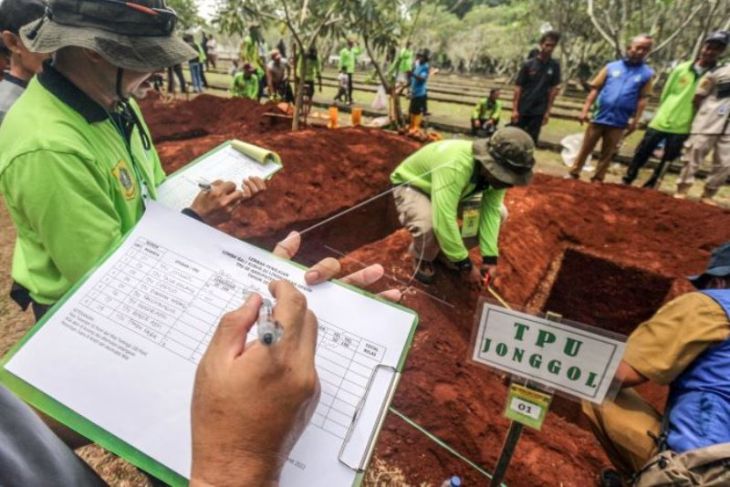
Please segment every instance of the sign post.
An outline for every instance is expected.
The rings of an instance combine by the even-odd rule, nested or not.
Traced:
[[[511,423],[489,486],[494,487],[499,486],[504,478],[524,427],[540,429],[549,409],[553,391],[557,391],[572,398],[601,404],[606,397],[623,354],[624,343],[616,335],[584,325],[562,323],[560,315],[550,313],[544,318],[499,307],[485,302],[482,307],[481,314],[475,335],[472,361],[510,374],[513,379],[508,394],[505,415]]]

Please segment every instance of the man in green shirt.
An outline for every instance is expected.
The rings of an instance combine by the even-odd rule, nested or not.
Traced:
[[[251,64],[247,63],[243,66],[243,71],[235,73],[230,90],[232,97],[236,97],[245,98],[258,101],[259,97],[259,79],[254,70]]]
[[[492,135],[496,130],[501,116],[502,108],[502,103],[499,99],[500,91],[498,88],[491,89],[488,97],[479,101],[473,110],[471,118],[472,135],[476,136],[480,135],[488,137]]]
[[[319,57],[317,48],[313,46],[307,52],[304,56],[299,57],[297,64],[296,74],[298,81],[304,83],[303,94],[305,104],[304,116],[308,116],[311,111],[315,89],[315,80],[318,80],[319,91],[322,92],[322,87],[321,62]]]
[[[173,35],[177,15],[160,0],[137,0],[134,4],[110,3],[102,9],[95,8],[97,2],[89,0],[66,1],[52,0],[44,17],[23,27],[20,32],[23,43],[33,52],[55,53],[53,62],[46,63],[42,73],[31,81],[25,92],[9,111],[0,129],[0,190],[18,233],[11,270],[14,282],[13,297],[25,310],[31,303],[37,318],[58,300],[108,252],[115,247],[141,217],[147,200],[156,198],[157,188],[165,176],[139,108],[129,96],[150,88],[148,79],[155,72],[195,56],[195,52]],[[211,190],[200,192],[185,213],[212,225],[227,220],[237,204],[263,188],[263,181],[246,181],[240,191],[233,182],[214,182]],[[93,8],[94,16],[83,14],[85,8]]]
[[[705,73],[715,69],[719,58],[725,50],[729,39],[725,32],[714,32],[707,37],[696,60],[681,63],[671,72],[662,92],[658,109],[634,155],[633,159],[623,179],[624,184],[630,185],[637,177],[639,172],[662,141],[664,141],[664,151],[660,162],[649,179],[644,184],[644,188],[653,188],[657,186],[664,171],[665,166],[680,156],[683,146],[689,135],[695,112],[693,100],[698,82]]]
[[[527,133],[518,128],[508,127],[497,131],[491,139],[473,142],[464,140],[449,140],[431,143],[410,156],[395,169],[390,179],[396,187],[393,193],[400,221],[413,237],[410,251],[414,259],[415,277],[425,283],[432,283],[435,273],[433,263],[441,253],[446,267],[459,271],[470,283],[480,283],[484,275],[493,276],[498,256],[498,241],[504,195],[506,188],[528,184],[531,179],[534,162],[534,143]],[[467,235],[467,227],[473,228],[478,237],[482,260],[481,267],[473,266],[463,239],[476,235]],[[482,200],[477,210],[464,202],[480,195]],[[462,218],[463,226],[459,229],[459,205],[465,206]]]
[[[348,102],[351,106],[353,103],[353,78],[358,56],[363,52],[360,48],[355,46],[353,39],[348,39],[347,46],[340,51],[340,56],[338,68],[340,71],[346,73],[348,78],[348,87],[347,94]]]
[[[411,43],[409,40],[403,48],[402,48],[393,61],[389,70],[389,78],[395,80],[397,90],[409,85],[409,78],[413,68],[414,58],[414,54],[411,48]]]

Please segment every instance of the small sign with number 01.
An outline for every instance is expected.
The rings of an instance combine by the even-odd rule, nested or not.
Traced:
[[[548,394],[516,384],[511,384],[508,394],[505,416],[509,419],[520,423],[534,429],[540,430],[545,418],[551,402],[552,396]]]

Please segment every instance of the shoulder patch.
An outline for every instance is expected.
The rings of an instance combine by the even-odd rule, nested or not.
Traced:
[[[122,193],[127,201],[135,198],[137,194],[137,186],[135,183],[135,178],[128,165],[124,160],[119,160],[119,162],[113,167],[112,172],[120,187]]]

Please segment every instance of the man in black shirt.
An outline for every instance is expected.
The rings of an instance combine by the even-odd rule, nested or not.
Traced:
[[[560,33],[552,30],[543,34],[540,39],[540,51],[536,56],[529,59],[524,63],[518,75],[514,92],[512,120],[512,125],[519,127],[526,131],[533,139],[537,143],[542,125],[547,124],[554,100],[558,93],[561,80],[560,66],[559,62],[551,58],[552,53],[560,40]]]

